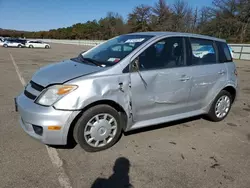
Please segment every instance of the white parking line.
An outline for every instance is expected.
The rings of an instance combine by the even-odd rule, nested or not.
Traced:
[[[11,53],[9,53],[10,57],[15,68],[15,69],[20,81],[21,81],[22,85],[25,86],[26,84],[25,80],[23,78],[21,75],[21,74],[17,65],[16,64],[14,59]]]
[[[54,167],[57,169],[58,177],[59,184],[64,188],[72,188],[69,178],[65,172],[63,168],[63,162],[60,158],[58,153],[56,149],[48,146],[46,144],[46,148],[51,161]],[[27,85],[26,84],[26,83],[20,72],[18,67],[11,53],[9,53],[10,57],[15,68],[17,74],[23,86]]]

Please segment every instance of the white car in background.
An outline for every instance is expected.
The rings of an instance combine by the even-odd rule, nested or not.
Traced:
[[[5,38],[0,38],[0,46],[3,46],[5,40],[3,39]]]
[[[3,42],[3,47],[7,48],[10,47],[16,47],[20,48],[25,47],[26,40],[22,39],[8,39]]]
[[[46,48],[46,49],[50,48],[50,45],[46,43],[45,43],[42,41],[27,41],[25,45],[26,47],[31,48]]]

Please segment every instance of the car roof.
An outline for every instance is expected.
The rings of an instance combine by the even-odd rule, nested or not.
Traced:
[[[163,36],[175,36],[192,37],[204,39],[212,40],[217,41],[226,42],[226,40],[204,35],[190,33],[174,32],[138,32],[134,33],[131,33],[126,35],[140,35],[155,36],[155,37],[160,36],[158,37]]]

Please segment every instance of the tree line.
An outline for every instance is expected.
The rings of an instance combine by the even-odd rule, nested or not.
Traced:
[[[47,31],[30,32],[10,30],[0,30],[0,36],[35,38],[67,39],[87,39],[106,40],[118,35],[134,32],[155,31],[162,31],[185,32],[202,34],[226,39],[231,42],[237,42],[241,43],[246,42],[250,42],[250,0],[213,0],[212,5],[200,8],[190,6],[187,1],[177,0],[172,4],[168,4],[165,0],[158,0],[153,7],[143,4],[136,6],[128,15],[126,19],[117,13],[112,12],[108,12],[105,18],[75,24],[69,27],[54,29]]]

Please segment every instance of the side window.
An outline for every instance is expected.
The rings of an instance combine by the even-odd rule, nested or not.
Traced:
[[[229,46],[224,42],[216,42],[218,48],[219,54],[219,58],[220,62],[224,63],[225,62],[230,62],[234,61],[232,59],[232,50],[230,50]]]
[[[131,46],[124,46],[123,49],[124,52],[131,52],[133,49],[133,47]]]
[[[198,65],[209,64],[213,64],[217,63],[216,52],[213,41],[201,39],[191,38],[190,40],[191,44],[192,54],[192,65]]]
[[[185,65],[184,60],[184,51],[183,38],[181,37],[170,37],[159,41],[147,48],[144,52],[139,55],[139,58],[140,70],[145,70],[160,69],[169,68],[180,67]]]
[[[121,45],[117,45],[113,47],[110,49],[114,52],[121,52],[122,50],[122,46]]]

